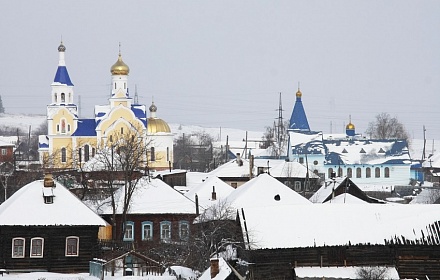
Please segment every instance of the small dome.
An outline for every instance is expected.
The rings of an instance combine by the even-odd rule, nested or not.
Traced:
[[[171,131],[170,127],[169,126],[164,120],[157,118],[148,118],[147,123],[147,128],[148,134],[152,134],[161,132],[170,133]]]
[[[58,51],[61,52],[65,52],[66,48],[63,44],[62,42],[61,42],[58,48]]]
[[[355,128],[354,123],[353,125],[350,121],[350,123],[346,125],[346,129],[349,130],[354,130]]]
[[[297,98],[301,98],[302,96],[302,94],[300,90],[298,89],[297,93],[296,91],[296,96]]]
[[[150,107],[149,106],[149,111],[152,112],[156,112],[157,111],[157,107],[154,103],[154,101]]]
[[[122,61],[122,57],[120,53],[117,61],[111,68],[111,74],[114,75],[128,75],[129,73],[129,67]]]

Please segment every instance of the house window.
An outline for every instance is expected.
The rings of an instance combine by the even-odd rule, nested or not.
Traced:
[[[302,164],[304,163],[304,158],[302,157],[299,158],[299,163]]]
[[[31,248],[30,257],[40,258],[44,257],[43,256],[44,240],[45,239],[37,237],[39,238],[32,238],[31,241]]]
[[[347,176],[348,178],[352,178],[352,168],[347,168]]]
[[[366,169],[366,178],[370,178],[371,176],[371,170],[368,166]]]
[[[3,148],[2,149],[2,155],[6,155],[7,154],[7,150]]]
[[[24,258],[25,244],[25,239],[23,238],[13,238],[12,241],[12,257],[15,258]]]
[[[380,169],[381,168],[377,167],[375,169],[375,177],[378,178],[380,177]]]
[[[90,149],[89,145],[85,145],[84,148],[84,160],[85,162],[89,161],[90,155]]]
[[[134,222],[131,221],[127,221],[125,225],[124,241],[130,241],[134,240]]]
[[[142,240],[152,240],[153,234],[153,223],[148,221],[144,222],[142,222]]]
[[[66,256],[79,256],[79,237],[74,236],[70,236],[66,238],[66,253],[65,251]]]
[[[358,167],[357,169],[356,167],[356,178],[361,178],[362,176],[362,169]]]
[[[153,147],[151,147],[150,152],[150,157],[151,161],[155,161],[155,148]]]
[[[295,181],[294,184],[294,190],[298,192],[302,191],[301,190],[301,182],[299,181]]]
[[[164,221],[160,223],[161,240],[170,240],[171,238],[171,222],[167,221]]]
[[[237,183],[235,182],[231,182],[231,187],[236,188],[237,188]]]
[[[52,204],[53,202],[53,196],[44,196],[44,203],[47,204]]]
[[[188,240],[189,236],[189,223],[186,221],[180,221],[179,224],[179,236],[181,240]]]
[[[66,148],[62,148],[61,151],[61,161],[62,163],[66,163],[67,159],[66,161],[66,155],[67,157],[66,152]]]
[[[389,167],[385,167],[384,172],[384,176],[385,178],[389,178],[390,176],[390,171]]]

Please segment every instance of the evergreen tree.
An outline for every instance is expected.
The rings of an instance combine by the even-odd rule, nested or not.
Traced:
[[[5,110],[3,106],[1,95],[0,96],[0,113],[5,113]]]

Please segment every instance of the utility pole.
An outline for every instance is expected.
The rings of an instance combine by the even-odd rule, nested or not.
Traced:
[[[422,161],[425,160],[426,154],[426,134],[425,136],[426,130],[424,125],[423,127],[423,148],[422,157]]]
[[[279,94],[279,104],[278,113],[276,134],[277,148],[277,158],[280,158],[282,143],[284,140],[283,138],[284,128],[285,130],[284,125],[282,111],[283,113],[282,104],[281,91]]]

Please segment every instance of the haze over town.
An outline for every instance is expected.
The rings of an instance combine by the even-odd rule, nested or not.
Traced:
[[[440,24],[440,3],[436,1],[356,1],[274,1],[149,1],[121,3],[116,1],[60,1],[6,1],[2,7],[7,11],[0,20],[0,27],[4,43],[1,47],[3,57],[2,68],[7,70],[0,76],[0,93],[7,113],[30,113],[44,115],[58,59],[57,48],[62,38],[66,48],[66,63],[75,88],[75,100],[80,106],[80,117],[91,117],[94,105],[106,103],[110,90],[110,66],[116,61],[120,42],[123,59],[130,67],[130,95],[137,90],[141,104],[150,104],[153,99],[158,107],[158,115],[170,123],[194,124],[209,127],[231,127],[246,130],[263,130],[265,126],[270,126],[278,115],[279,95],[281,91],[285,118],[289,118],[299,83],[311,129],[327,132],[342,132],[350,116],[359,133],[365,132],[368,124],[378,113],[385,112],[397,117],[405,126],[413,138],[422,139],[425,124],[427,139],[440,139],[439,118],[440,66],[440,40],[437,34]]]

